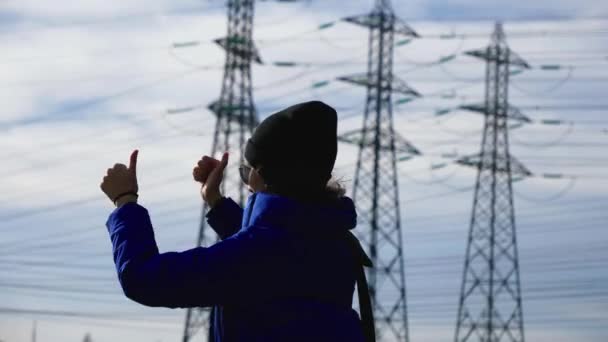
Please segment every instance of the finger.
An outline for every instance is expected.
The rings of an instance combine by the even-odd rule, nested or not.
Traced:
[[[203,157],[203,159],[199,161],[197,165],[200,170],[200,178],[197,180],[202,183],[206,183],[209,175],[221,162],[215,159],[208,157],[207,158]]]
[[[108,168],[106,173],[108,174],[106,175],[109,175],[113,173],[114,173],[114,169],[112,168]]]
[[[139,152],[138,150],[134,150],[131,155],[130,157],[130,161],[128,169],[135,174],[136,174],[137,164],[138,152]]]
[[[222,157],[222,158],[220,166],[221,166],[222,170],[225,169],[228,163],[229,159],[229,153],[227,152],[225,152]]]
[[[123,164],[118,163],[113,166],[114,171],[115,170],[121,169],[123,170],[127,170],[127,166]]]
[[[215,187],[219,187],[223,174],[224,171],[228,163],[229,156],[227,152],[226,151],[222,157],[220,164],[216,167],[213,170],[209,175],[207,181],[207,185]]]
[[[206,164],[200,165],[200,164],[197,166],[200,170],[200,174],[202,183],[207,181],[207,179],[213,170],[217,168],[217,166],[215,165]]]
[[[193,176],[194,180],[198,182],[202,182],[202,172],[201,168],[197,166],[193,170]]]
[[[219,164],[214,168],[213,172],[216,172],[220,174],[223,174],[224,171],[227,166],[229,157],[228,152],[225,152],[223,155],[221,160]]]
[[[207,165],[213,168],[214,167],[220,164],[220,161],[216,159],[208,157],[203,157],[198,163],[199,166],[204,167]]]

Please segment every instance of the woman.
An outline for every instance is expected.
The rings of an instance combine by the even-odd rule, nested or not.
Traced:
[[[182,252],[159,253],[148,213],[145,208],[137,204],[138,191],[136,169],[138,150],[132,153],[129,167],[119,164],[108,170],[100,187],[117,206],[106,223],[110,234],[119,281],[127,297],[143,305],[168,308],[213,307],[210,331],[210,341],[346,341],[353,342],[374,340],[373,322],[362,265],[372,266],[369,260],[350,231],[356,226],[356,212],[352,201],[337,188],[328,185],[337,155],[337,115],[334,109],[321,102],[314,101],[297,105],[271,115],[259,125],[247,143],[244,155],[246,163],[240,167],[240,175],[252,194],[243,210],[231,199],[222,197],[219,189],[228,160],[227,152],[220,161],[204,156],[193,170],[194,179],[202,184],[201,195],[210,208],[206,219],[222,240],[209,248],[201,247]],[[362,321],[351,307],[355,284],[358,284]]]

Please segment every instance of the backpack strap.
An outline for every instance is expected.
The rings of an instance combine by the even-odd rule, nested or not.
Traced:
[[[357,278],[356,278],[358,293],[358,297],[361,320],[363,334],[366,342],[376,342],[374,319],[370,295],[364,267],[373,267],[373,263],[362,248],[357,238],[350,232],[347,232],[348,238],[357,255],[356,266]]]

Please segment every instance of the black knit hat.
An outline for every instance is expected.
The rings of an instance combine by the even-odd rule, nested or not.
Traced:
[[[336,110],[321,101],[313,101],[295,105],[271,115],[264,120],[254,131],[245,148],[245,159],[254,167],[261,167],[261,174],[268,185],[277,189],[287,189],[295,187],[307,189],[312,192],[324,189],[331,176],[337,153],[337,115]]]

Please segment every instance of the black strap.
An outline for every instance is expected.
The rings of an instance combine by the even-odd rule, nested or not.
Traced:
[[[359,305],[361,320],[363,334],[366,342],[376,342],[374,319],[370,295],[365,273],[364,266],[373,267],[372,262],[366,254],[360,244],[358,240],[352,233],[348,232],[347,235],[357,255],[356,259],[357,283]]]
[[[357,283],[359,303],[362,326],[362,328],[366,342],[376,342],[374,320],[372,307],[369,292],[368,285],[366,279],[365,272],[363,264],[360,264],[357,277]]]

